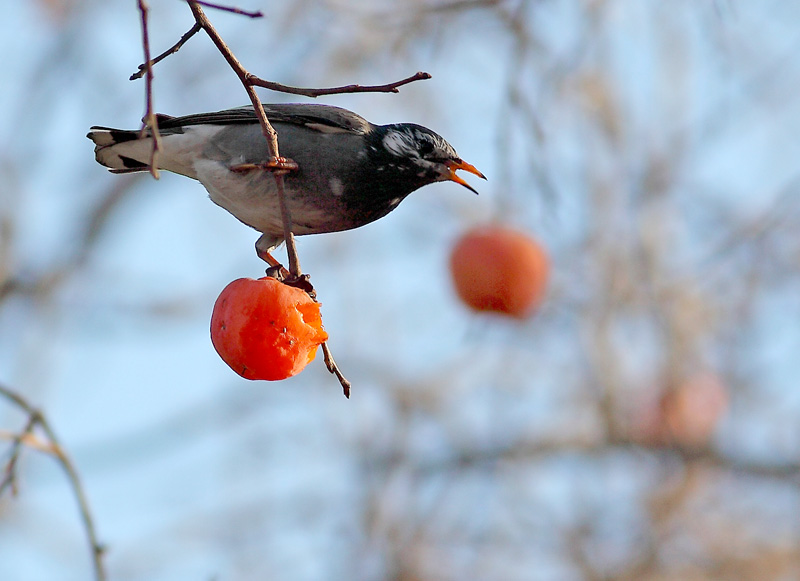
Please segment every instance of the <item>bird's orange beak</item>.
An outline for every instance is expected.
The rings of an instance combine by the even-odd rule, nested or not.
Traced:
[[[479,193],[462,178],[455,174],[456,170],[463,170],[484,179],[488,179],[478,170],[472,165],[457,158],[452,160],[448,160],[444,162],[449,171],[449,175],[445,179],[462,185],[476,194]]]

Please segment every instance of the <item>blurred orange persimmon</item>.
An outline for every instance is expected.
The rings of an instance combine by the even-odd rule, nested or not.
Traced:
[[[455,244],[450,259],[450,267],[455,287],[459,297],[471,308],[478,311],[491,311],[523,319],[532,313],[541,303],[545,294],[549,272],[549,260],[543,247],[527,234],[502,226],[483,226],[468,231]]]
[[[322,327],[320,304],[313,301],[305,291],[286,285],[272,277],[257,279],[242,278],[233,281],[223,289],[214,306],[211,322],[211,336],[214,347],[223,360],[237,373],[247,379],[280,380],[296,375],[315,357],[317,347],[329,337]]]
[[[637,408],[635,420],[632,427],[633,438],[648,444],[676,444],[688,447],[701,447],[709,444],[718,426],[728,409],[729,403],[728,389],[722,379],[713,372],[708,371],[698,373],[663,391],[649,394]]]

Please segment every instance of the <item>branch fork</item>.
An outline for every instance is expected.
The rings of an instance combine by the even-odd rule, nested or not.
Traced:
[[[105,547],[99,540],[87,496],[76,467],[62,446],[46,417],[18,392],[12,390],[4,385],[0,384],[0,396],[27,415],[27,420],[23,429],[11,437],[12,442],[10,452],[3,471],[4,475],[0,481],[0,496],[7,488],[15,495],[18,463],[23,447],[34,448],[53,457],[64,471],[76,501],[91,553],[95,579],[99,581],[104,581],[107,577],[103,559]]]

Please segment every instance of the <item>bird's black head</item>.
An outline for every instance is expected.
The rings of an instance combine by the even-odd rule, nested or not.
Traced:
[[[455,150],[444,138],[427,128],[416,124],[404,123],[379,127],[376,133],[376,146],[380,149],[381,157],[386,160],[386,164],[408,175],[408,179],[418,184],[417,187],[438,181],[454,181],[476,193],[478,192],[454,172],[460,169],[486,179],[484,175],[473,166],[460,159]]]

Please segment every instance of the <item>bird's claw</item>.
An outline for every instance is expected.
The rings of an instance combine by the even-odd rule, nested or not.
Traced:
[[[266,269],[266,276],[273,278],[285,284],[302,290],[308,294],[312,299],[316,300],[316,292],[310,280],[310,274],[302,274],[295,276],[291,274],[288,270],[278,263]]]
[[[282,282],[289,274],[287,270],[280,264],[276,264],[271,266],[266,269],[266,277],[274,278]]]
[[[244,173],[255,170],[269,171],[276,175],[284,175],[292,171],[296,171],[299,167],[297,163],[288,158],[282,157],[274,157],[263,163],[244,163],[230,166],[229,170],[236,173]]]
[[[308,294],[311,299],[316,300],[316,292],[310,280],[310,275],[306,274],[301,274],[296,276],[291,275],[285,276],[282,282],[288,285],[302,290]]]
[[[286,173],[297,170],[299,169],[299,165],[291,159],[283,157],[278,157],[276,158],[272,158],[265,163],[265,169],[275,172]]]

